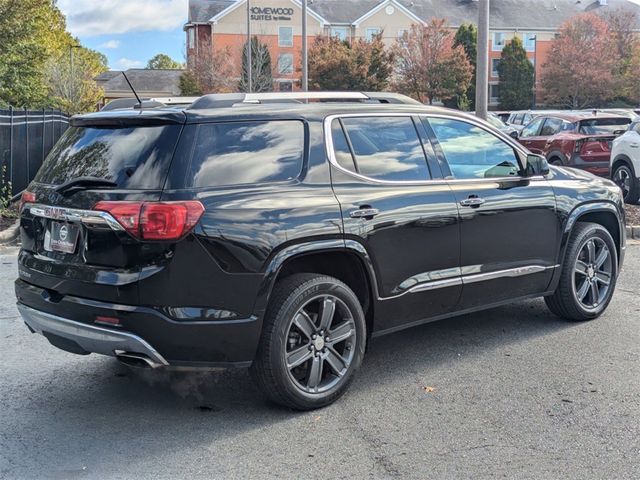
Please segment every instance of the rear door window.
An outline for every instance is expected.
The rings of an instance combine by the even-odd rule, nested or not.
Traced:
[[[334,146],[336,150],[336,157],[342,157],[337,161],[343,166],[348,165],[348,158],[345,151],[341,151],[346,144],[351,146],[354,162],[353,168],[357,173],[373,179],[388,181],[423,181],[431,178],[427,164],[425,154],[414,123],[411,117],[353,117],[340,120],[344,129],[344,133],[334,127]],[[347,137],[340,139],[341,134]]]
[[[521,138],[532,137],[537,136],[541,125],[544,120],[545,119],[540,117],[535,120],[524,127],[520,136]]]
[[[260,121],[205,124],[199,125],[187,185],[195,188],[290,181],[300,176],[303,164],[305,137],[305,128],[301,121]]]
[[[120,188],[135,189],[162,189],[182,126],[178,125],[166,125],[122,128],[92,127],[73,127],[67,130],[48,156],[34,180],[44,184],[59,185],[77,177],[97,177],[116,182]]]
[[[547,118],[545,121],[539,136],[551,136],[557,134],[561,130],[563,122],[561,119],[555,118]]]

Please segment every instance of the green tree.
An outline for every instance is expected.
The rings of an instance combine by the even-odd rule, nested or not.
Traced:
[[[48,76],[46,67],[48,59],[60,52],[67,34],[64,17],[52,0],[0,0],[0,101],[19,107],[25,106],[36,107],[44,106],[48,103]]]
[[[252,92],[268,92],[273,90],[273,81],[271,56],[267,45],[258,41],[258,37],[254,36],[251,40]],[[238,88],[242,92],[248,92],[248,65],[247,56],[248,50],[246,42],[242,54],[242,73]]]
[[[473,75],[468,88],[463,94],[454,97],[444,102],[447,107],[452,108],[458,108],[462,110],[475,110],[476,76],[477,50],[477,27],[472,24],[462,24],[456,32],[454,39],[454,46],[462,46],[473,69]]]
[[[161,53],[156,55],[149,60],[147,65],[147,69],[165,69],[169,70],[182,69],[184,65],[174,60],[170,56]]]
[[[179,85],[180,91],[182,96],[201,96],[203,93],[201,86],[199,84],[196,74],[190,70],[186,70],[181,76],[179,81]]]
[[[500,82],[499,99],[500,108],[507,110],[518,110],[531,107],[535,76],[534,67],[527,57],[527,53],[519,37],[514,37],[503,49],[500,61],[497,68]]]

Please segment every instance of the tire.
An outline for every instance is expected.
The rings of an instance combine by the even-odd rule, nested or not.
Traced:
[[[622,163],[616,166],[612,174],[612,179],[622,190],[625,203],[634,204],[638,204],[640,197],[640,186],[632,167],[625,163]]]
[[[556,166],[563,166],[564,164],[560,158],[556,157],[552,157],[549,161],[550,164]]]
[[[583,321],[595,319],[605,311],[610,302],[615,290],[618,271],[618,263],[616,247],[613,239],[607,230],[599,224],[583,222],[579,222],[575,226],[568,243],[558,286],[553,295],[544,298],[549,309],[558,316],[571,321]],[[599,267],[598,264],[604,256],[605,246],[608,256]],[[594,246],[592,254],[589,247],[590,242]],[[606,286],[605,281],[610,282]]]
[[[364,314],[358,298],[349,287],[339,280],[328,276],[304,273],[292,275],[277,283],[273,290],[264,320],[262,334],[255,360],[250,369],[251,375],[270,401],[297,410],[309,410],[324,407],[336,401],[346,390],[363,360],[366,344],[366,324]],[[332,332],[344,340],[331,339]],[[324,319],[329,328],[325,330],[322,324]],[[321,315],[326,310],[327,316]],[[289,367],[302,362],[296,367]],[[323,335],[318,334],[323,329]]]

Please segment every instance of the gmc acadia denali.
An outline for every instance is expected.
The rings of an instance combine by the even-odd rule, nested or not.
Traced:
[[[19,278],[15,284],[18,307],[30,331],[43,334],[53,346],[78,354],[98,353],[113,356],[130,365],[152,367],[247,367],[269,399],[295,409],[319,408],[333,402],[344,392],[363,360],[368,339],[423,323],[531,297],[544,297],[553,314],[577,322],[598,317],[610,303],[625,253],[624,211],[620,189],[612,182],[581,171],[552,166],[488,124],[461,112],[423,106],[394,94],[289,94],[206,95],[185,109],[159,107],[115,110],[76,117],[24,194],[21,209],[22,250],[19,255]]]

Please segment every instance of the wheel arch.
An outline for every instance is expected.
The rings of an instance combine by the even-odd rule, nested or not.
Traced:
[[[372,263],[367,251],[363,245],[353,240],[335,240],[309,242],[288,246],[276,254],[267,265],[263,282],[253,312],[261,318],[266,310],[274,287],[276,282],[295,273],[315,273],[327,275],[337,278],[351,288],[360,300],[366,318],[368,335],[373,331],[374,309],[378,294],[377,282]]]
[[[553,150],[546,154],[547,161],[552,164],[553,164],[553,160],[557,158],[559,160],[560,160],[562,166],[567,165],[568,161],[567,157],[562,151],[558,150]]]
[[[632,174],[635,175],[636,169],[633,164],[633,161],[625,154],[620,154],[615,157],[611,163],[611,170],[610,174],[613,179],[613,173],[616,168],[621,165],[624,164],[631,168]]]

